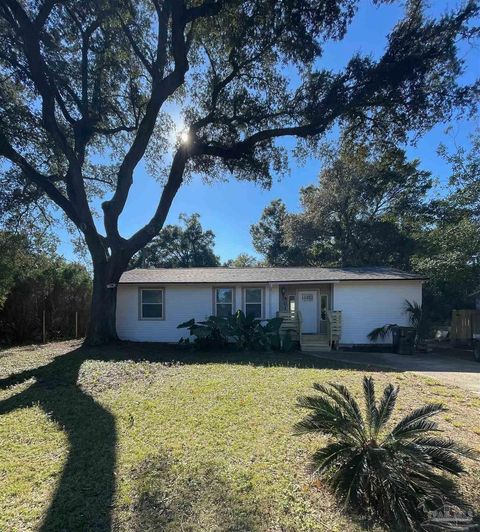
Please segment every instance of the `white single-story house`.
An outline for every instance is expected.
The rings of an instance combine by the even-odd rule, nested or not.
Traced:
[[[382,267],[345,268],[294,267],[238,268],[213,267],[207,268],[137,269],[124,272],[118,284],[116,319],[119,339],[143,342],[176,342],[189,332],[176,326],[192,318],[198,321],[212,315],[223,316],[241,309],[264,320],[279,315],[284,318],[284,327],[296,330],[303,350],[329,349],[332,345],[361,345],[369,343],[368,332],[389,322],[408,326],[408,317],[405,313],[405,300],[422,304],[422,285],[426,278],[419,275]]]

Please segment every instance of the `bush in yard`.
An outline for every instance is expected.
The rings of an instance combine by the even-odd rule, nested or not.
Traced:
[[[226,346],[228,342],[228,338],[224,334],[224,318],[213,316],[211,316],[204,321],[196,322],[193,318],[178,325],[177,328],[186,328],[190,331],[190,335],[196,336],[194,342],[196,346],[202,349],[221,348]],[[191,340],[182,338],[180,341],[181,344],[189,344]]]
[[[314,384],[314,388],[320,395],[299,397],[297,405],[312,412],[295,426],[296,434],[318,433],[331,436],[335,439],[312,455],[312,470],[314,474],[323,476],[343,503],[363,515],[370,521],[377,521],[391,529],[398,530],[424,530],[430,513],[445,505],[452,505],[462,511],[466,509],[451,478],[443,473],[457,476],[465,471],[458,457],[475,458],[473,451],[462,447],[452,441],[430,434],[438,431],[438,425],[430,418],[446,409],[440,404],[428,404],[411,412],[388,431],[386,427],[396,404],[399,388],[390,384],[385,387],[382,398],[376,402],[373,378],[364,377],[363,389],[367,415],[362,415],[358,404],[345,386],[333,383],[326,385]]]
[[[239,310],[232,315],[226,317],[226,326],[225,331],[228,337],[234,338],[238,349],[243,350],[254,350],[256,349],[267,350],[274,348],[280,349],[281,342],[279,332],[283,319],[278,317],[266,320],[261,320],[251,315],[246,315],[243,311]]]
[[[210,346],[214,347],[226,345],[229,339],[234,339],[237,349],[244,350],[253,350],[258,349],[263,350],[276,349],[280,349],[282,344],[280,336],[280,329],[283,319],[277,317],[266,320],[257,319],[250,315],[246,316],[243,311],[238,310],[235,314],[223,317],[211,316],[206,320],[198,322],[192,319],[177,326],[177,328],[188,328],[191,335],[197,336],[195,342],[199,347],[205,347]]]

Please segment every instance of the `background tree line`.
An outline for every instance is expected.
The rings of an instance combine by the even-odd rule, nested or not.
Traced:
[[[69,262],[55,253],[55,242],[44,235],[32,235],[31,233],[2,230],[0,234],[0,344],[35,342],[42,341],[43,314],[45,310],[47,340],[67,338],[72,338],[75,332],[75,312],[78,312],[78,321],[79,335],[84,336],[88,320],[91,291],[91,276],[85,267],[81,264]]]
[[[145,268],[212,267],[251,267],[263,265],[257,258],[245,252],[240,253],[236,258],[227,260],[222,264],[219,257],[214,253],[215,235],[211,229],[204,230],[200,221],[200,216],[197,212],[190,215],[182,213],[179,217],[179,225],[170,224],[166,226],[147,246],[134,256],[130,263],[129,268]]]
[[[480,137],[478,132],[473,136],[471,150],[463,148],[450,155],[441,147],[441,153],[452,165],[451,177],[441,195],[430,173],[419,169],[419,160],[408,161],[403,150],[395,148],[384,151],[345,140],[338,150],[327,150],[324,156],[325,162],[317,184],[302,188],[300,192],[301,212],[289,212],[281,199],[276,200],[266,207],[258,223],[252,226],[251,231],[254,248],[263,256],[265,264],[272,266],[304,265],[340,267],[387,266],[416,271],[430,277],[425,287],[425,307],[434,321],[447,321],[453,308],[471,308],[472,302],[470,295],[480,282],[480,188],[479,181],[480,159],[479,155]]]

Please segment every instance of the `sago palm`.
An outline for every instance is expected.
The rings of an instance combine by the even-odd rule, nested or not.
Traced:
[[[422,530],[430,512],[445,504],[450,504],[465,510],[465,505],[460,499],[453,483],[445,474],[458,475],[464,471],[458,456],[474,457],[472,451],[432,434],[439,431],[437,425],[431,418],[446,409],[441,404],[430,404],[414,410],[389,430],[385,429],[394,409],[399,389],[391,384],[387,385],[380,400],[376,401],[373,378],[364,377],[363,388],[366,410],[363,416],[358,404],[345,386],[332,383],[328,385],[313,384],[319,395],[298,398],[298,406],[308,409],[312,412],[295,426],[295,434],[316,433],[329,435],[335,439],[325,447],[317,451],[312,458],[313,473],[324,477],[337,495],[347,506],[366,516],[369,520],[377,520],[391,529],[406,530]]]

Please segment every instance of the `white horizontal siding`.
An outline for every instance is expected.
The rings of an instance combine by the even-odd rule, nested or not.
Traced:
[[[188,329],[176,329],[179,324],[192,318],[201,321],[212,314],[213,295],[211,286],[169,286],[163,287],[165,292],[165,320],[139,320],[139,302],[138,297],[139,285],[119,285],[117,292],[117,310],[116,314],[117,332],[120,339],[124,340],[150,342],[177,342],[182,336],[186,338],[189,334]],[[151,284],[148,288],[154,288]]]
[[[123,340],[153,342],[176,342],[182,337],[186,337],[190,334],[187,329],[177,329],[178,324],[194,318],[201,321],[213,314],[213,285],[206,285],[202,286],[194,285],[167,286],[159,285],[158,288],[164,288],[165,300],[164,310],[165,320],[139,320],[139,289],[142,285],[131,285],[119,285],[117,292],[117,308],[116,312],[117,334]],[[244,305],[243,291],[245,287],[259,285],[222,285],[229,286],[235,289],[234,304],[234,311],[241,309]],[[145,288],[155,288],[155,285],[144,285]],[[277,301],[273,316],[279,308]],[[265,294],[262,303],[266,304]],[[263,310],[267,316],[268,308]],[[264,290],[267,294],[265,286],[260,286]]]
[[[342,344],[362,344],[369,343],[367,335],[371,330],[387,323],[408,324],[408,318],[404,312],[405,300],[422,302],[422,281],[360,281],[350,282],[346,281],[333,284],[333,309],[342,311]],[[213,289],[212,285],[200,286],[193,285],[173,286],[162,286],[165,291],[165,320],[139,320],[139,307],[138,294],[140,285],[119,285],[117,292],[117,308],[116,319],[119,338],[123,340],[154,342],[176,342],[183,336],[188,336],[187,329],[177,329],[177,325],[192,318],[203,320],[213,313]],[[279,308],[279,285],[274,285],[265,288],[264,304],[266,317],[274,317]],[[242,307],[242,292],[245,285],[235,287],[235,310]]]
[[[333,309],[342,311],[342,332],[340,344],[365,344],[370,342],[367,336],[371,330],[389,323],[395,323],[399,325],[408,325],[408,317],[405,313],[405,300],[422,304],[422,281],[382,281],[364,282],[356,281],[354,282],[341,282],[333,285],[334,294]],[[387,338],[383,342],[388,342],[392,340]]]

